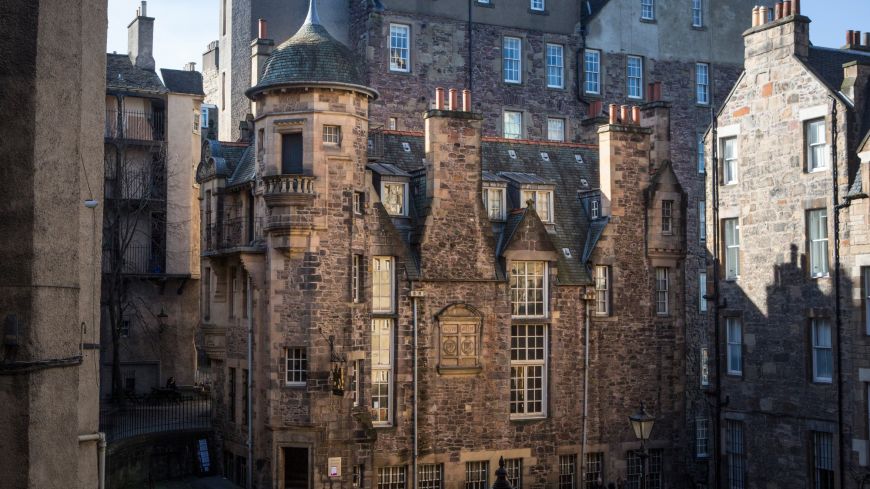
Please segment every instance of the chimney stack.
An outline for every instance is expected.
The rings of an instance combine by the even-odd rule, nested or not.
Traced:
[[[153,56],[153,34],[154,18],[147,17],[146,12],[146,1],[142,1],[141,5],[137,11],[137,16],[128,26],[128,53],[131,63],[139,68],[154,71],[155,69],[155,62]]]
[[[196,71],[196,63],[194,62],[189,62],[184,65],[184,71]]]
[[[251,42],[251,86],[257,85],[265,67],[265,64],[274,47],[274,41],[267,38],[267,23],[265,19],[260,18],[258,21],[258,37]],[[254,104],[254,110],[256,113],[256,104]]]
[[[457,89],[451,87],[448,91],[449,95],[448,102],[448,110],[455,111],[459,110]]]
[[[805,60],[809,54],[809,19],[803,16],[795,15],[792,9],[792,0],[783,2],[777,3],[770,12],[779,18],[772,22],[768,21],[768,9],[764,6],[759,7],[759,24],[744,34],[744,68],[751,73],[755,67],[767,67],[773,59],[780,59],[792,55]]]
[[[866,32],[865,31],[864,36],[863,46],[868,47],[870,47],[870,32]]]
[[[262,39],[266,39],[268,37],[267,34],[267,23],[265,19],[261,18],[259,19],[258,20],[258,38]]]

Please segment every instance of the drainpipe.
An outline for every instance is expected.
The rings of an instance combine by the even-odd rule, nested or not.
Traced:
[[[719,194],[718,190],[719,182],[718,137],[718,119],[713,113],[712,122],[712,147],[711,158],[713,166],[711,187],[712,191],[713,251],[714,256],[713,265],[713,315],[714,337],[713,354],[715,370],[715,380],[713,413],[714,423],[714,441],[713,488],[721,488],[721,405],[721,370],[720,347],[720,274],[721,260],[719,220]]]
[[[105,470],[106,450],[107,444],[105,434],[103,431],[85,435],[79,435],[78,438],[79,443],[91,441],[97,441],[98,451],[98,489],[105,489]]]
[[[831,125],[832,142],[831,146],[832,156],[832,192],[834,247],[834,290],[836,339],[837,381],[837,417],[839,444],[838,451],[839,457],[840,487],[846,487],[845,466],[843,417],[843,371],[841,333],[842,327],[840,297],[841,293],[840,258],[840,220],[839,211],[844,207],[849,206],[848,202],[843,204],[839,204],[837,149],[838,137],[838,109],[836,100],[832,96]]]
[[[418,459],[419,453],[418,438],[419,440],[418,431],[418,297],[413,297],[413,329],[414,333],[413,342],[414,353],[413,366],[414,400],[413,408],[414,438],[414,443],[413,462],[414,472],[413,479],[414,483],[413,488],[417,489],[418,485]]]
[[[473,30],[472,13],[474,0],[468,0],[468,42],[467,79],[467,89],[473,93]]]
[[[585,313],[584,354],[584,362],[585,366],[584,370],[583,389],[583,413],[582,418],[583,424],[582,428],[581,469],[585,474],[586,462],[587,438],[588,402],[588,384],[590,361],[589,347],[590,319],[590,298],[585,296],[583,298]]]
[[[247,371],[247,377],[246,381],[247,389],[247,444],[248,469],[246,472],[246,489],[252,489],[253,472],[256,465],[253,458],[253,412],[252,408],[253,402],[253,334],[252,281],[250,273],[248,273],[246,282],[247,292],[247,299],[246,304],[248,320]]]

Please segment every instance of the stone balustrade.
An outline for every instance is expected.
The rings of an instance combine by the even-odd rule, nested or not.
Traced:
[[[302,205],[310,203],[315,196],[314,185],[316,177],[312,176],[298,175],[275,175],[263,177],[263,195],[268,206],[285,205]]]

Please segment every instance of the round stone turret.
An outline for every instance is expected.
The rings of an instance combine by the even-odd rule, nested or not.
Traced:
[[[315,87],[319,86],[348,89],[364,93],[376,99],[378,95],[377,91],[367,86],[363,72],[353,52],[346,46],[334,38],[320,22],[316,11],[316,0],[310,0],[308,15],[304,23],[294,35],[275,49],[266,62],[262,76],[257,84],[245,92],[251,100],[267,90],[286,88]]]

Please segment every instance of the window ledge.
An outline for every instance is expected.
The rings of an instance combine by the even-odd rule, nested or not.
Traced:
[[[406,75],[410,75],[412,74],[410,70],[397,70],[389,69],[389,73],[391,74]]]
[[[657,24],[657,22],[655,18],[645,18],[641,17],[639,20],[640,22],[645,23],[653,24]]]
[[[491,1],[487,3],[482,2],[478,1],[475,1],[475,5],[478,7],[487,8],[495,8],[495,4]]]
[[[396,427],[391,423],[377,423],[373,422],[372,424],[372,428],[377,429],[388,429]]]
[[[307,388],[307,382],[301,383],[296,382],[292,383],[289,383],[285,382],[284,387],[287,388],[292,389],[296,389]]]
[[[553,86],[547,85],[547,89],[549,90],[553,90],[564,91],[566,87],[562,86]]]
[[[806,170],[808,171],[805,173],[812,174],[819,173],[823,173],[827,171],[829,169],[826,167],[822,167],[814,169],[810,170]]]
[[[710,103],[708,102],[700,102],[696,101],[695,106],[696,104],[696,107],[704,108],[708,108],[710,107]]]
[[[726,375],[726,377],[735,379],[739,379],[742,380],[743,378],[742,371],[741,373],[731,372],[727,372]]]
[[[466,367],[438,366],[437,369],[437,373],[444,376],[455,376],[472,375],[476,375],[482,371],[482,366]]]
[[[610,315],[611,316],[598,316],[594,314],[593,313],[592,319],[596,321],[605,322],[617,322],[619,321],[619,317]]]
[[[537,10],[529,8],[527,12],[533,15],[539,15],[548,16],[550,15],[548,10]]]
[[[829,279],[831,274],[827,273],[823,275],[813,275],[809,278],[812,280],[823,279]]]
[[[832,380],[826,379],[813,379],[812,384],[814,385],[825,386],[829,386],[833,384]]]
[[[510,422],[517,422],[521,423],[526,422],[538,422],[547,419],[547,415],[543,414],[538,415],[510,415]]]
[[[692,25],[691,28],[692,30],[701,31],[706,31],[707,29],[707,27],[703,25],[699,26],[695,25]]]

